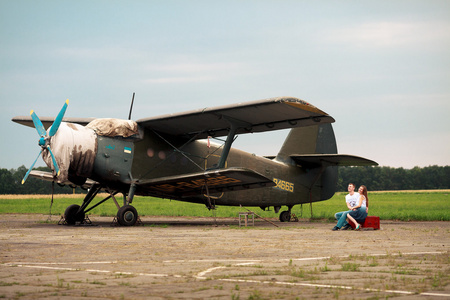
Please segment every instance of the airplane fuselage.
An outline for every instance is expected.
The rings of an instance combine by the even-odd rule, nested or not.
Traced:
[[[223,149],[222,145],[211,143],[205,140],[185,141],[173,141],[167,140],[146,129],[142,138],[137,140],[120,138],[98,137],[98,147],[92,179],[105,183],[112,188],[122,190],[127,193],[132,180],[146,180],[199,172],[215,168],[219,161]],[[328,199],[334,194],[334,190],[324,192],[319,183],[322,177],[327,176],[334,183],[338,175],[335,167],[328,167],[325,171],[318,168],[314,169],[307,169],[298,165],[293,160],[281,161],[263,157],[232,148],[227,158],[225,168],[236,167],[248,168],[274,181],[275,187],[261,187],[256,194],[253,190],[211,194],[210,196],[216,205],[243,206],[275,207],[284,205],[291,206],[298,204],[319,201]],[[158,191],[140,188],[136,189],[136,195],[153,196],[200,203],[205,203],[207,195],[177,199],[164,194],[164,189],[172,186],[163,185],[158,187]],[[196,181],[184,180],[177,183],[177,185],[198,185],[202,183]]]

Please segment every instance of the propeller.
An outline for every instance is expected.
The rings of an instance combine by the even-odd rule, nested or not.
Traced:
[[[58,177],[60,173],[60,171],[56,161],[55,157],[50,147],[50,141],[51,137],[55,135],[61,123],[65,113],[68,106],[69,100],[67,99],[61,110],[55,119],[48,133],[48,134],[39,118],[33,110],[30,111],[30,115],[33,121],[35,127],[40,137],[38,145],[42,148],[38,156],[29,169],[22,180],[22,184],[24,184],[28,177],[31,171],[39,157],[46,148],[52,157],[53,165],[55,171]]]

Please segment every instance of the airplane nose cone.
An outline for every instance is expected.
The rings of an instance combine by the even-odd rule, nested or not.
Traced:
[[[44,137],[41,137],[39,140],[38,144],[40,145],[38,146],[43,146],[41,147],[45,146],[45,142],[46,142]]]

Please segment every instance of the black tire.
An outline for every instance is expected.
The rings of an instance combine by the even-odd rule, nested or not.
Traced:
[[[284,211],[280,213],[279,218],[280,222],[290,222],[291,218],[291,214],[290,211]]]
[[[79,205],[74,204],[69,206],[68,206],[65,211],[64,216],[65,220],[68,225],[73,225],[77,222],[83,222],[85,218],[85,213],[83,212],[77,213],[80,207]]]
[[[138,218],[138,214],[136,209],[132,206],[130,205],[126,205],[121,207],[118,211],[117,215],[118,223],[123,226],[134,226],[136,223]]]

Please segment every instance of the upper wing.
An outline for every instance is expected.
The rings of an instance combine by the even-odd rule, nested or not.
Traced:
[[[227,168],[229,169],[214,170],[184,175],[179,175],[149,180],[145,180],[137,182],[137,192],[148,195],[171,198],[179,199],[192,196],[201,195],[207,195],[208,192],[212,194],[230,191],[236,191],[264,187],[270,187],[275,185],[272,180],[252,170],[241,168]]]
[[[335,120],[326,113],[314,106],[300,99],[289,97],[279,97],[255,101],[202,109],[181,113],[172,114],[148,118],[138,120],[137,123],[141,126],[152,129],[160,133],[175,136],[190,138],[194,137],[198,139],[206,138],[209,136],[218,137],[227,135],[231,126],[230,121],[237,125],[237,134],[270,131],[311,125],[321,123],[331,123]],[[17,116],[11,120],[15,122],[30,127],[35,127],[30,116]],[[76,123],[85,126],[96,118],[63,118],[63,122]],[[53,123],[54,117],[39,117],[47,130]]]
[[[291,155],[290,157],[297,163],[303,166],[310,167],[315,167],[323,165],[328,166],[362,166],[379,165],[376,162],[368,159],[357,156],[344,154],[308,154],[306,155]]]
[[[331,123],[335,121],[331,116],[312,105],[300,99],[288,97],[282,97],[210,108],[206,108],[182,113],[161,116],[137,120],[137,123],[141,126],[149,128],[161,133],[176,136],[201,139],[210,136],[223,136],[227,135],[230,129],[230,121],[238,125],[237,134],[269,131],[311,125],[321,123]]]
[[[32,120],[31,116],[17,116],[12,119],[12,121],[13,121],[22,125],[23,125],[34,128],[33,120]],[[63,117],[62,122],[75,123],[84,126],[97,118],[64,118]],[[52,125],[55,119],[55,117],[39,117],[46,130]]]

